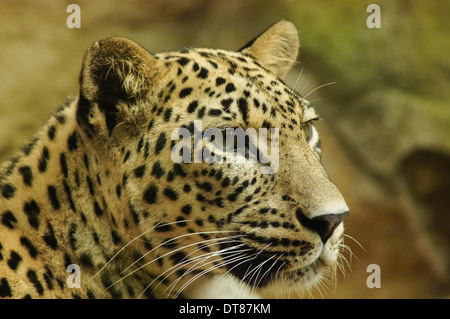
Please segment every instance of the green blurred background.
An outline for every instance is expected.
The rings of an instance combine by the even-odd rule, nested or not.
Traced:
[[[346,220],[347,235],[346,242],[354,254],[344,253],[350,265],[344,264],[345,273],[339,272],[337,285],[326,285],[314,291],[314,296],[331,298],[450,298],[450,18],[450,1],[437,0],[371,1],[358,0],[322,1],[163,0],[92,1],[0,0],[0,161],[6,160],[41,126],[57,106],[78,93],[78,77],[84,52],[93,42],[109,36],[120,35],[131,38],[152,52],[180,49],[184,47],[208,47],[235,50],[280,18],[291,20],[299,30],[301,46],[298,65],[286,76],[286,81],[313,102],[323,119],[318,124],[322,139],[324,164],[331,178],[343,192],[352,213]],[[68,29],[66,8],[71,2],[81,6],[81,29]],[[371,29],[366,26],[367,7],[372,2],[381,7],[381,29]],[[375,263],[381,268],[381,288],[367,288],[367,267]]]

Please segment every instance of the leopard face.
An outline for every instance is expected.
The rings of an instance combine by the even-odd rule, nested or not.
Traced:
[[[313,123],[318,117],[310,104],[281,80],[297,57],[299,43],[296,28],[288,21],[279,21],[238,52],[199,48],[155,54],[150,54],[131,40],[115,37],[96,42],[86,53],[81,71],[79,97],[61,112],[73,126],[62,140],[68,151],[64,171],[62,158],[52,175],[56,190],[46,187],[50,199],[48,212],[40,209],[39,217],[46,216],[62,252],[54,259],[70,257],[72,262],[84,265],[82,272],[90,275],[82,285],[88,295],[100,296],[104,293],[122,297],[205,297],[205,287],[220,287],[228,280],[234,283],[234,292],[247,289],[253,296],[301,290],[314,285],[320,277],[335,267],[343,237],[343,220],[348,214],[348,208],[341,194],[328,177],[320,162],[320,141]],[[259,136],[247,134],[242,147],[226,144],[227,132],[240,130],[245,133],[255,129]],[[67,214],[74,210],[80,217],[69,216],[72,223],[50,217],[52,208]],[[94,227],[100,238],[88,239],[86,233]],[[1,203],[3,211],[7,210],[9,199]],[[55,158],[50,147],[48,158]],[[59,272],[46,261],[45,266]],[[42,159],[44,155],[41,151],[36,159]]]

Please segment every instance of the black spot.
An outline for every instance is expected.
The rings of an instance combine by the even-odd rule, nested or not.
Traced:
[[[227,81],[223,78],[221,77],[217,77],[219,78],[216,78],[216,86],[219,86],[225,83]]]
[[[10,254],[10,258],[8,259],[7,263],[10,268],[15,271],[18,267],[20,263],[22,260],[22,258],[16,251],[12,250]]]
[[[181,212],[184,214],[188,215],[190,214],[192,210],[192,206],[188,204],[186,205],[185,205],[181,208]]]
[[[21,245],[25,247],[28,251],[30,256],[34,259],[37,257],[37,251],[33,244],[31,242],[27,237],[22,236],[20,239],[20,241]]]
[[[134,221],[136,225],[139,224],[140,221],[139,216],[132,204],[130,202],[129,208],[130,206],[130,211],[132,215]]]
[[[94,209],[96,216],[100,217],[101,216],[103,215],[103,211],[101,207],[100,206],[96,200],[94,204]]]
[[[39,280],[38,280],[36,272],[34,270],[30,269],[27,273],[27,276],[30,282],[32,283],[36,290],[39,295],[43,295],[44,291],[43,287]]]
[[[94,229],[93,228],[92,234],[94,241],[98,246],[100,244],[100,240],[96,230]]]
[[[212,66],[213,68],[217,69],[218,67],[217,63],[213,62],[215,61],[208,60],[208,61]]]
[[[205,68],[202,67],[200,70],[199,74],[198,72],[198,77],[204,79],[206,79],[208,76],[209,71]]]
[[[215,175],[216,180],[219,181],[222,179],[223,175],[223,172],[221,168]]]
[[[61,206],[60,205],[58,198],[57,199],[56,189],[54,186],[50,185],[49,187],[48,185],[48,196],[51,204],[54,210],[59,210]]]
[[[94,195],[94,190],[93,183],[90,177],[88,176],[86,176],[86,181],[88,185],[89,191],[91,195]]]
[[[63,182],[63,186],[69,202],[69,204],[72,210],[75,211],[75,206],[71,195],[71,191],[69,186],[68,185],[64,180]]]
[[[184,66],[190,62],[190,59],[189,59],[185,57],[182,57],[176,61],[182,66]]]
[[[220,116],[222,113],[222,111],[218,109],[211,109],[208,114],[211,116]]]
[[[141,137],[141,138],[138,143],[137,151],[139,154],[143,146],[144,137]]]
[[[233,101],[234,100],[230,98],[228,99],[221,100],[221,105],[225,108],[223,109],[228,110],[230,106]]]
[[[186,221],[182,216],[178,216],[176,220],[177,222],[177,226],[182,227],[188,226],[187,225]]]
[[[138,178],[142,178],[144,176],[146,168],[146,165],[142,165],[142,166],[137,167],[134,171],[135,176]]]
[[[116,230],[113,229],[111,232],[112,239],[114,244],[117,245],[121,243],[122,242],[122,238],[119,235]]]
[[[148,141],[145,143],[144,154],[145,158],[147,159],[149,155],[149,149],[150,145]]]
[[[185,177],[187,176],[186,172],[185,172],[180,164],[176,163],[175,162],[173,169],[174,167],[174,170],[175,174],[180,176]]]
[[[66,269],[69,265],[73,264],[71,257],[68,253],[65,253],[64,256],[64,266]]]
[[[149,123],[147,127],[148,132],[149,131],[153,128],[154,124],[154,119],[152,119]]]
[[[47,224],[48,228],[48,233],[43,236],[43,238],[45,242],[48,246],[54,250],[58,247],[58,243],[54,233],[54,231],[52,226],[49,221]]]
[[[53,125],[51,125],[48,130],[48,136],[50,140],[53,140],[55,136],[56,131],[56,127]]]
[[[94,293],[89,289],[87,289],[87,293],[88,299],[96,299],[96,297]]]
[[[224,187],[224,188],[229,186],[230,184],[230,179],[227,177],[225,177],[222,182],[221,186]]]
[[[159,232],[165,232],[173,230],[173,229],[172,225],[165,223],[160,223],[156,225],[155,224],[154,230],[158,231]]]
[[[116,187],[116,192],[117,198],[120,198],[122,193],[122,189],[120,184],[119,183]]]
[[[69,136],[68,141],[67,139],[68,147],[69,151],[73,151],[78,149],[77,133],[75,131],[73,134]]]
[[[161,166],[159,161],[157,161],[153,166],[152,170],[151,175],[156,176],[158,178],[160,178],[164,175],[165,171]]]
[[[76,168],[74,173],[75,177],[75,183],[78,188],[80,187],[80,183],[79,170],[77,169]]]
[[[157,195],[158,191],[158,188],[154,185],[150,185],[144,193],[143,198],[147,203],[152,204],[156,202]]]
[[[6,278],[2,278],[0,281],[0,298],[12,297],[12,291],[8,281]]]
[[[172,109],[170,108],[168,108],[164,113],[164,119],[167,123],[169,121],[172,113]]]
[[[9,211],[5,211],[2,215],[2,219],[1,220],[3,225],[9,228],[10,229],[14,229],[15,227],[16,226],[12,223],[17,223],[17,220],[12,212],[8,210]]]
[[[265,103],[263,103],[262,107],[263,113],[266,113],[267,111],[267,107]]]
[[[77,241],[75,236],[77,229],[77,224],[73,223],[71,223],[71,225],[69,229],[69,242],[72,250],[75,250],[76,248]]]
[[[52,271],[46,266],[46,271],[43,275],[43,277],[45,281],[46,285],[49,290],[53,290],[53,283],[52,281],[54,278]]]
[[[196,186],[199,188],[208,192],[212,190],[212,185],[208,182],[200,183],[196,182]]]
[[[233,83],[229,83],[227,84],[225,89],[227,93],[230,93],[236,90],[236,88],[234,84]]]
[[[173,189],[169,188],[165,188],[163,192],[164,195],[170,199],[174,201],[178,199],[178,195]]]
[[[171,260],[176,264],[183,262],[187,263],[191,261],[187,256],[186,254],[180,251],[170,255],[169,259]]]
[[[20,166],[18,170],[19,172],[22,176],[23,181],[26,186],[32,186],[33,177],[31,169],[29,166]]]
[[[179,94],[179,98],[184,98],[188,96],[192,93],[193,89],[194,88],[185,88],[181,90]]]
[[[201,219],[196,219],[195,222],[198,226],[203,227],[204,225],[203,220]],[[209,239],[209,235],[208,238],[206,238],[201,235],[200,236],[205,239]]]
[[[47,147],[44,147],[40,158],[38,164],[39,173],[40,172],[42,173],[46,171],[48,162],[50,156],[49,151]]]
[[[89,254],[85,253],[82,253],[80,257],[80,261],[82,265],[87,267],[91,267],[95,266],[93,264],[92,258]]]
[[[13,185],[8,183],[9,184],[6,184],[0,185],[2,196],[7,199],[9,199],[13,197],[15,193],[16,189]]]
[[[159,136],[156,143],[155,150],[157,156],[164,147],[166,143],[166,136],[164,132],[162,132]]]
[[[29,224],[33,227],[33,228],[38,229],[39,225],[39,221],[38,216],[40,212],[40,209],[35,200],[32,200],[28,202],[25,202],[23,210],[26,215],[27,215]]]
[[[36,137],[29,142],[29,143],[22,147],[22,151],[23,151],[25,155],[29,155],[37,142],[39,139]]]
[[[276,113],[275,108],[271,108],[270,117],[274,118],[276,115]]]
[[[245,122],[247,122],[248,112],[248,108],[247,101],[244,99],[242,98],[238,100],[238,107],[240,111]]]
[[[86,154],[83,154],[84,163],[87,170],[89,170],[89,160]]]
[[[206,108],[204,105],[198,112],[197,114],[199,119],[203,118],[203,117],[205,113]]]
[[[12,159],[11,157],[9,164],[6,169],[4,173],[6,176],[10,176],[13,172],[19,160],[19,157],[13,157]]]
[[[191,186],[189,184],[185,184],[183,188],[184,192],[186,192],[186,193],[191,191]]]
[[[198,71],[199,67],[198,63],[194,63],[193,67],[193,71],[195,72]]]
[[[189,105],[187,109],[188,113],[193,113],[198,106],[198,101],[194,100],[196,101],[192,101]]]
[[[197,194],[196,199],[201,202],[205,202],[206,200],[206,198],[201,194]]]
[[[131,152],[129,151],[128,150],[124,157],[123,163],[126,163],[128,160],[130,156]]]
[[[68,176],[68,171],[66,157],[64,153],[61,153],[60,156],[60,161],[61,169],[65,178],[69,177]]]

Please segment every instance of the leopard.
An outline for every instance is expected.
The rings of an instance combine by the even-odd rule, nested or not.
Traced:
[[[344,239],[344,219],[350,211],[342,195],[321,164],[321,144],[315,122],[319,117],[312,104],[284,82],[283,78],[296,62],[300,45],[297,28],[291,21],[279,20],[237,51],[194,47],[154,54],[128,38],[116,36],[95,42],[84,54],[79,80],[79,93],[62,104],[30,141],[0,167],[0,298],[100,298],[264,298],[268,296],[285,296],[310,289],[336,270]],[[228,129],[266,129],[266,142],[257,147],[271,149],[270,164],[257,154],[256,161],[250,159],[252,136],[245,136],[244,149],[219,141],[218,136],[226,137]],[[213,158],[226,159],[225,155],[234,154],[241,161],[195,161],[175,156],[189,149],[178,149],[180,128],[192,134],[186,140],[202,151],[214,142]],[[194,141],[195,135],[214,128],[215,138]]]

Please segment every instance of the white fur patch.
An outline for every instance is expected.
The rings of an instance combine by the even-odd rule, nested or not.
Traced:
[[[186,297],[192,299],[260,299],[261,297],[255,293],[244,283],[240,284],[239,281],[231,276],[224,276],[218,275],[206,278],[189,289],[186,294]]]

